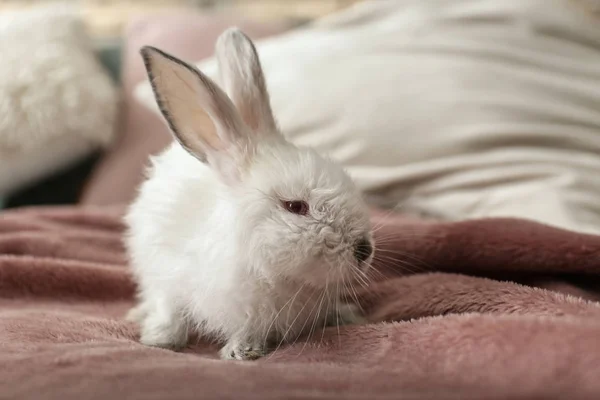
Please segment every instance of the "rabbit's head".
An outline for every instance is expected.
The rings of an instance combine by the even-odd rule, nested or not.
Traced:
[[[196,68],[153,47],[143,47],[142,53],[158,105],[177,141],[201,163],[207,164],[224,184],[229,198],[234,200],[238,220],[231,234],[239,234],[240,249],[252,271],[268,281],[280,279],[321,287],[328,284],[359,277],[372,261],[373,242],[367,208],[358,190],[350,178],[338,164],[319,155],[312,149],[297,147],[286,140],[280,132],[273,116],[262,70],[256,50],[250,39],[234,27],[221,35],[216,46],[222,89]]]

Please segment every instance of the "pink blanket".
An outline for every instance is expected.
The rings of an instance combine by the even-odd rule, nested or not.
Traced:
[[[120,209],[38,208],[0,214],[0,399],[186,399],[207,398],[242,399],[400,399],[600,399],[600,304],[595,302],[600,297],[600,237],[572,233],[525,221],[496,219],[451,223],[412,221],[396,216],[373,215],[374,224],[380,225],[377,281],[356,293],[371,322],[367,325],[326,329],[255,362],[218,361],[216,348],[200,339],[183,354],[145,347],[137,343],[138,327],[122,319],[131,303],[134,287],[128,273],[121,237]]]

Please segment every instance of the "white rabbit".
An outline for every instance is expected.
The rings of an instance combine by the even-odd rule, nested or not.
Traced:
[[[284,139],[274,120],[259,59],[253,44],[241,31],[231,28],[218,39],[216,50],[224,92],[199,70],[155,48],[145,47],[141,50],[158,105],[176,139],[172,146],[154,159],[149,178],[142,186],[126,217],[129,228],[127,243],[139,292],[139,305],[129,313],[129,318],[141,323],[141,342],[147,345],[178,350],[187,344],[189,328],[222,341],[221,357],[227,359],[254,359],[265,354],[268,342],[291,340],[322,327],[325,323],[352,317],[339,314],[339,295],[351,279],[363,277],[372,260],[373,242],[367,207],[355,185],[339,165],[320,156],[313,149],[299,148]]]

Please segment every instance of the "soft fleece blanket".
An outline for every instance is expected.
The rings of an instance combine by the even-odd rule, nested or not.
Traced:
[[[525,221],[495,219],[448,223],[408,220],[396,215],[372,214],[379,242],[376,281],[356,294],[371,321],[368,325],[326,329],[256,362],[218,361],[216,347],[200,339],[184,353],[148,348],[137,343],[137,326],[122,319],[131,303],[134,286],[128,274],[121,238],[122,228],[119,208],[36,208],[0,214],[0,399],[301,399],[474,399],[600,399],[600,306],[597,279],[600,274],[600,237],[576,234]]]

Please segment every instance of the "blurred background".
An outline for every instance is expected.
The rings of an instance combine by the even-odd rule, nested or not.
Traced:
[[[79,201],[86,182],[108,147],[114,147],[121,137],[122,125],[116,119],[123,119],[127,94],[117,94],[121,89],[127,26],[135,19],[147,21],[167,15],[184,15],[193,13],[214,19],[224,30],[226,18],[249,20],[255,24],[276,25],[287,30],[348,7],[361,0],[60,0],[0,0],[0,32],[4,32],[4,39],[0,44],[3,54],[17,54],[16,48],[25,47],[38,55],[51,44],[62,47],[84,63],[87,67],[62,71],[63,76],[88,73],[90,49],[101,64],[101,70],[94,70],[96,79],[102,80],[104,75],[110,76],[115,92],[110,100],[107,85],[101,86],[107,91],[104,99],[91,93],[98,88],[87,87],[89,93],[98,104],[88,103],[88,109],[68,107],[68,103],[80,100],[87,93],[85,87],[73,80],[70,86],[71,99],[56,97],[67,93],[65,87],[46,90],[47,101],[38,98],[40,111],[36,113],[27,96],[14,103],[29,103],[32,107],[4,107],[4,121],[0,121],[0,208],[47,204],[71,204]],[[95,117],[103,120],[94,122],[95,128],[79,127],[96,131],[93,145],[65,141],[64,136],[72,134],[85,135],[81,130],[74,132],[80,122],[69,123],[63,112],[91,113],[90,109],[101,104],[111,111]],[[6,71],[4,85],[0,81],[0,92],[6,93],[17,91],[25,93],[37,84],[34,79],[23,77],[39,70],[48,74],[48,69],[41,65],[20,72],[23,80],[15,82],[10,76],[16,73],[12,70]],[[32,145],[26,150],[24,142],[30,137],[53,135],[52,127],[43,121],[66,121],[54,129],[54,135],[62,137],[59,150],[46,146],[43,154]],[[58,26],[58,8],[68,9],[70,13],[76,12],[78,21],[83,21],[85,27],[75,27],[73,17],[64,21],[67,28]],[[90,42],[85,44],[67,45],[75,35]],[[15,131],[20,131],[16,144],[9,142]],[[59,53],[55,55],[59,64],[67,64],[69,60],[59,59]],[[6,105],[11,96],[0,97]],[[114,126],[114,131],[110,139],[107,132]],[[139,74],[130,79],[137,82],[141,78]],[[50,98],[54,98],[54,108],[50,109]],[[37,20],[41,28],[33,30]],[[26,163],[24,159],[40,161]],[[57,38],[50,39],[56,30]],[[47,37],[37,40],[36,35]],[[14,120],[19,114],[23,118]]]
[[[372,205],[452,219],[491,217],[522,217],[581,231],[600,233],[600,18],[600,0],[90,0],[0,0],[0,208],[36,205],[120,205],[130,203],[143,179],[149,156],[161,151],[173,141],[158,113],[138,50],[145,45],[154,45],[207,71],[218,34],[235,24],[256,41],[269,86],[272,106],[284,134],[294,143],[310,146],[342,163]]]
[[[98,38],[112,38],[119,37],[128,21],[135,15],[192,9],[226,14],[233,13],[264,21],[286,19],[293,21],[302,22],[317,18],[342,9],[363,0],[72,0],[68,1],[63,0],[62,3],[72,3],[80,7],[91,35]],[[9,10],[24,9],[58,2],[54,0],[0,0],[0,12]]]

